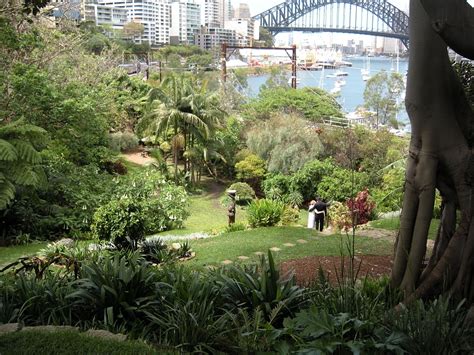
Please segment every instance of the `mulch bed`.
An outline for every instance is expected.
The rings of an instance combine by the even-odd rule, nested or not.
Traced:
[[[310,284],[318,278],[318,271],[320,267],[327,276],[330,282],[334,284],[336,283],[341,274],[341,257],[337,256],[313,256],[300,259],[286,261],[281,264],[281,270],[283,273],[290,272],[294,272],[298,285],[306,285]],[[393,263],[393,256],[389,255],[383,256],[364,255],[355,257],[355,270],[358,270],[358,278],[362,279],[366,277],[375,278],[379,278],[385,275],[390,275]],[[347,275],[349,268],[349,259],[345,257],[345,272]]]

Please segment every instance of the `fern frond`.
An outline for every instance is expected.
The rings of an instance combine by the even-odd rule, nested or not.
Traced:
[[[8,140],[12,138],[18,138],[22,137],[28,140],[36,140],[43,141],[45,140],[47,131],[40,127],[27,123],[25,123],[25,119],[21,118],[21,119],[11,122],[3,126],[0,126],[0,138]]]
[[[34,172],[30,166],[24,163],[20,164],[17,164],[12,167],[9,172],[10,181],[15,184],[27,186],[36,186],[39,181],[38,175]]]
[[[4,210],[14,197],[15,195],[15,190],[16,192],[14,185],[8,181],[3,181],[5,182],[0,183],[0,210]]]
[[[16,149],[19,157],[19,159],[20,159],[32,164],[40,164],[42,160],[41,157],[40,153],[28,142],[16,139],[10,140],[10,142]]]
[[[18,158],[17,152],[14,146],[7,141],[2,139],[0,139],[0,160],[7,161],[16,161]]]

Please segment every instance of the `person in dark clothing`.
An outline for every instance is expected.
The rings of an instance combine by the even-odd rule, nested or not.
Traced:
[[[315,226],[316,230],[323,231],[324,225],[324,220],[327,213],[327,207],[329,205],[325,203],[319,198],[316,199],[316,204],[314,205],[315,219]]]

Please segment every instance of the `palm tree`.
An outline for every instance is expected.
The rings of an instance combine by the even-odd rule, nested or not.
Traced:
[[[194,176],[194,167],[195,159],[189,159],[197,153],[192,149],[199,144],[204,144],[211,139],[215,131],[220,125],[220,121],[225,113],[219,109],[215,96],[207,94],[205,85],[198,86],[197,82],[190,77],[170,75],[163,81],[159,87],[151,90],[148,95],[149,111],[142,123],[148,131],[152,131],[157,135],[161,135],[168,139],[170,135],[173,149],[173,161],[175,178],[177,178],[178,170],[179,153],[183,150],[185,159],[184,165],[185,171]]]

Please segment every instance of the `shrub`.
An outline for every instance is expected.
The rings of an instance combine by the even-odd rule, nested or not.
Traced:
[[[157,300],[156,289],[156,274],[154,270],[146,265],[145,261],[137,258],[136,254],[128,255],[116,255],[109,257],[104,257],[101,261],[85,264],[82,268],[80,278],[76,283],[76,291],[68,296],[73,302],[75,310],[80,310],[81,316],[88,320],[96,319],[105,323],[105,325],[117,330],[121,327],[130,327],[144,317],[144,312],[151,303]],[[161,290],[165,290],[162,285]]]
[[[119,248],[129,248],[136,249],[138,242],[144,238],[145,230],[145,216],[143,212],[143,207],[141,203],[128,199],[113,200],[98,209],[95,213],[93,218],[92,231],[93,235],[100,240],[106,240],[112,242]]]
[[[226,232],[224,233],[228,233],[240,231],[244,231],[248,228],[247,227],[245,224],[241,223],[235,223],[226,227],[224,231]]]
[[[252,188],[251,186],[246,183],[242,182],[238,182],[233,184],[228,188],[231,190],[236,190],[236,202],[241,205],[250,203],[254,198],[255,200],[255,192]]]
[[[365,224],[369,221],[373,211],[375,207],[375,204],[371,198],[370,199],[368,188],[358,193],[356,199],[348,199],[347,204],[349,210],[353,216],[353,220],[356,225]]]
[[[303,168],[294,174],[291,179],[291,184],[292,190],[298,191],[302,194],[304,202],[314,199],[320,191],[319,184],[324,177],[332,174],[335,168],[334,163],[328,159],[323,161],[315,160],[304,165]]]
[[[262,179],[265,174],[265,161],[256,155],[251,154],[243,160],[239,162],[235,165],[235,168],[237,175],[238,180],[251,181]]]
[[[118,133],[113,133],[109,135],[109,148],[116,152],[121,152],[134,149],[138,147],[138,139],[136,135],[131,132],[116,132]]]
[[[166,181],[158,171],[151,169],[146,170],[134,173],[122,180],[115,188],[115,194],[116,198],[125,197],[136,201],[140,201],[143,208],[143,217],[145,221],[145,234],[153,234],[158,232],[175,228],[181,228],[185,220],[189,216],[187,195],[186,190],[182,187]]]
[[[252,228],[273,226],[278,224],[282,218],[285,207],[283,203],[276,201],[264,199],[260,199],[252,202],[249,206],[247,213],[249,223]]]
[[[300,206],[303,202],[303,197],[301,193],[297,191],[292,191],[286,195],[283,196],[282,199],[285,203],[291,206],[296,206],[296,207]]]
[[[262,183],[262,188],[266,198],[273,199],[279,199],[283,196],[289,193],[291,186],[292,177],[287,175],[279,174],[273,174],[268,176]]]
[[[350,211],[346,204],[341,203],[336,201],[331,204],[329,208],[329,219],[330,223],[334,228],[338,230],[345,231],[349,230],[352,226],[352,220]]]
[[[285,226],[286,225],[293,225],[299,221],[300,213],[299,209],[291,206],[285,206],[282,216],[281,220],[281,224]]]
[[[345,202],[349,198],[353,197],[355,192],[363,190],[368,185],[368,176],[366,173],[353,171],[337,167],[329,175],[323,176],[317,187],[318,195],[324,200],[333,200],[341,202]]]

